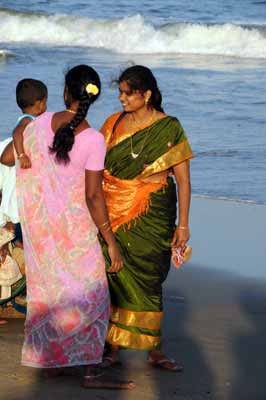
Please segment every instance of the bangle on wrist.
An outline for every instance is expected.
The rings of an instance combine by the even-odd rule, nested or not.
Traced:
[[[19,159],[27,155],[25,153],[21,153],[16,157]]]
[[[108,221],[105,222],[99,225],[99,228],[103,228],[102,227],[110,225],[110,222]]]
[[[187,226],[177,226],[177,229],[185,230],[189,230],[189,227]]]

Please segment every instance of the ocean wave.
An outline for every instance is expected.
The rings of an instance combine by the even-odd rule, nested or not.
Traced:
[[[241,149],[212,149],[196,152],[195,154],[197,158],[231,158],[239,160],[244,160],[247,162],[251,160],[255,163],[257,162],[261,162],[265,159],[266,155],[266,151],[265,146],[262,145],[261,147],[256,147],[252,149],[245,150]]]
[[[155,26],[148,22],[140,15],[114,20],[94,20],[89,18],[70,15],[26,13],[0,8],[0,42],[11,43],[23,42],[56,46],[72,46],[101,48],[127,54],[189,54],[216,55],[246,58],[266,58],[266,26],[254,26],[238,25],[230,23],[222,24],[202,24],[173,22],[159,26]]]
[[[200,156],[206,157],[204,156],[211,157],[230,157],[228,158],[234,157],[239,155],[239,151],[235,150],[230,150],[230,149],[228,150],[211,150],[203,151],[196,153],[197,157],[202,157]]]
[[[255,5],[266,5],[266,1],[256,1],[252,3]]]
[[[0,61],[9,57],[14,57],[14,55],[11,51],[2,49],[0,49]]]

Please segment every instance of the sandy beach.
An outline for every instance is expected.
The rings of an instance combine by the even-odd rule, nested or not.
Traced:
[[[265,236],[266,206],[200,198],[193,197],[191,209],[191,222],[193,257],[190,262],[179,270],[172,268],[165,287],[164,349],[168,355],[184,363],[184,373],[171,373],[150,368],[145,361],[145,353],[133,351],[122,351],[121,356],[121,363],[109,370],[108,375],[123,379],[133,379],[137,386],[133,391],[87,390],[80,388],[80,379],[78,375],[48,380],[40,379],[38,371],[20,366],[20,354],[23,337],[23,319],[10,319],[6,325],[0,326],[0,400],[44,400],[57,396],[58,399],[115,399],[119,400],[140,398],[144,400],[170,399],[185,400],[266,400],[266,394],[266,348],[265,344],[266,330],[266,305]]]

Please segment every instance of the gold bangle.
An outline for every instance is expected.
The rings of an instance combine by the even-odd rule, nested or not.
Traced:
[[[21,153],[16,157],[19,159],[27,155],[25,153]]]
[[[177,226],[177,229],[185,230],[189,230],[189,227],[181,226]]]
[[[109,225],[111,223],[108,221],[105,222],[99,225],[99,228]]]

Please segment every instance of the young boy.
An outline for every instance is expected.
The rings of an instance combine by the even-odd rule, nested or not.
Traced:
[[[16,93],[17,104],[21,108],[23,115],[19,118],[16,126],[13,132],[13,144],[11,138],[4,141],[2,150],[8,146],[14,146],[21,168],[30,168],[31,164],[29,157],[25,154],[23,142],[23,132],[29,123],[46,110],[47,96],[47,88],[43,82],[33,79],[23,79],[17,84]],[[8,229],[11,229],[12,224],[15,229],[15,244],[20,247],[22,247],[22,238],[18,215],[15,184],[16,180],[15,167],[8,167],[0,164],[0,180],[2,192],[2,199],[0,207],[0,226],[4,226]]]
[[[47,88],[44,83],[38,80],[32,79],[23,79],[17,84],[16,93],[16,98],[18,106],[21,108],[23,115],[19,119],[17,124],[13,132],[13,141],[17,156],[19,160],[21,168],[31,168],[31,162],[28,156],[25,154],[23,142],[23,133],[27,125],[34,119],[41,114],[46,111],[47,101]]]

